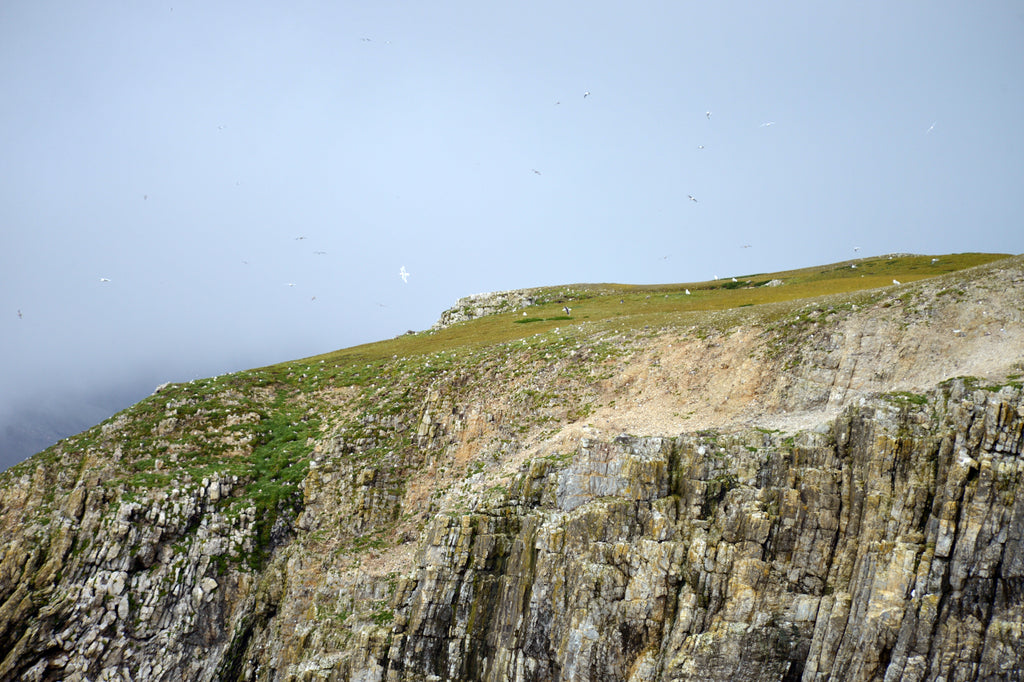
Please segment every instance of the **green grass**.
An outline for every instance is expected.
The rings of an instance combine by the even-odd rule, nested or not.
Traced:
[[[743,308],[753,313],[759,306],[889,287],[894,279],[906,284],[1007,258],[1007,254],[968,253],[939,256],[936,264],[931,263],[933,256],[907,256],[892,258],[873,258],[795,270],[737,276],[738,283],[723,280],[659,285],[583,284],[538,290],[534,298],[541,302],[526,309],[527,317],[523,318],[523,310],[484,317],[456,324],[443,330],[407,334],[388,340],[351,347],[311,358],[340,364],[378,361],[396,356],[402,357],[458,350],[474,350],[582,324],[600,325],[610,330],[641,329],[646,326],[700,321],[699,314]],[[562,307],[571,302],[572,316],[565,316]],[[783,280],[783,286],[765,286],[773,279]]]

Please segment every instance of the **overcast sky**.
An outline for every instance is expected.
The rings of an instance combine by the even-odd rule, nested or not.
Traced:
[[[135,390],[139,399],[161,381],[178,381],[292,359],[427,328],[460,296],[483,291],[578,282],[676,283],[819,264],[892,252],[1024,251],[1024,6],[1019,2],[532,2],[178,2],[10,0],[0,4],[0,389],[0,428],[11,411],[82,391]]]

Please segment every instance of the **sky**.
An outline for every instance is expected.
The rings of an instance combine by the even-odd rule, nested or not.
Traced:
[[[480,292],[582,282],[663,283],[775,271],[888,253],[1024,252],[1024,5],[1018,2],[667,2],[556,1],[190,2],[12,0],[0,4],[0,352],[0,434],[36,414],[93,406],[78,430],[150,393],[156,385],[271,364],[426,329],[461,296]],[[0,469],[23,455],[0,452]]]

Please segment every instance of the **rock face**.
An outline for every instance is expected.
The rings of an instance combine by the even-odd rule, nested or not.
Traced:
[[[443,312],[438,321],[434,324],[433,329],[443,329],[457,323],[466,321],[489,315],[517,310],[532,305],[535,301],[534,290],[516,290],[510,291],[481,293],[460,298],[453,307]]]
[[[638,334],[561,332],[455,358],[451,352],[334,368],[316,361],[193,385],[167,387],[126,413],[3,474],[0,490],[0,679],[9,680],[839,680],[1020,680],[1024,672],[1024,397],[1021,387],[1024,274],[1019,258],[957,280],[955,297],[944,282],[850,306],[829,302],[730,327],[668,329]],[[990,377],[937,380],[950,367]],[[966,337],[936,333],[953,324]],[[672,418],[691,420],[693,428],[675,428]]]

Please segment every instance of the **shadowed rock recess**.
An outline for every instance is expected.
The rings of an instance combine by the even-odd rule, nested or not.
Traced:
[[[133,408],[14,467],[0,476],[0,680],[631,680],[1024,680],[1024,318],[1024,262],[1018,257],[896,288],[668,321],[661,328],[568,323],[560,329],[484,347],[440,348],[377,358],[327,356],[161,389]]]

